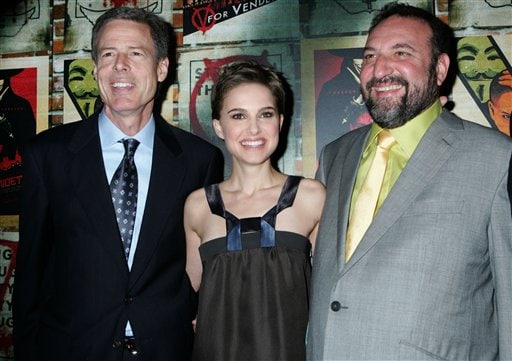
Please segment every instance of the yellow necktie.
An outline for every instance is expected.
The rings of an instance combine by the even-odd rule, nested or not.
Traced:
[[[351,214],[347,231],[345,259],[348,262],[363,236],[373,219],[385,173],[387,164],[389,150],[396,141],[388,130],[383,130],[378,135],[378,143],[375,155],[365,180],[355,203],[354,208]]]

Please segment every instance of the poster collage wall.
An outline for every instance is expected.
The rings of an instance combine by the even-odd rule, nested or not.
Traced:
[[[222,141],[216,137],[211,126],[210,94],[220,66],[234,61],[246,59],[272,66],[283,73],[292,91],[286,125],[283,130],[278,166],[283,172],[313,177],[316,169],[319,153],[324,145],[346,132],[371,122],[359,91],[359,77],[362,49],[371,19],[389,0],[132,0],[16,0],[3,5],[0,15],[0,303],[0,360],[12,360],[12,323],[10,298],[15,267],[14,260],[18,236],[18,203],[22,160],[19,154],[19,145],[32,135],[57,124],[86,120],[101,104],[97,85],[92,74],[93,65],[90,59],[90,37],[93,24],[102,13],[111,7],[130,6],[144,8],[173,23],[178,35],[177,81],[168,90],[161,108],[162,115],[169,123],[205,138],[225,151]],[[459,70],[450,98],[454,113],[458,115],[510,135],[510,114],[512,110],[512,22],[509,15],[512,10],[511,0],[408,0],[409,4],[424,8],[436,14],[453,28],[458,39],[458,59]],[[510,76],[509,86],[497,86],[495,78],[504,74]]]

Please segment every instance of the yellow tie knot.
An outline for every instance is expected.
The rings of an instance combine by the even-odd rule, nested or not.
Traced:
[[[378,147],[384,149],[389,150],[395,143],[396,142],[390,131],[386,130],[382,130],[378,135]]]

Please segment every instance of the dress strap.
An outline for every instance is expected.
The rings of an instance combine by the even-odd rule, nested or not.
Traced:
[[[275,246],[275,223],[277,215],[283,210],[293,205],[294,200],[302,177],[298,176],[289,176],[285,182],[277,204],[263,215],[261,219],[261,234],[260,243],[261,247],[271,247]]]
[[[275,234],[275,226],[276,216],[283,210],[293,205],[295,199],[299,184],[302,178],[301,176],[288,176],[276,205],[266,212],[262,217],[239,219],[235,216],[226,210],[222,198],[218,184],[213,184],[205,187],[206,196],[211,212],[216,215],[223,217],[226,221],[227,237],[227,251],[238,251],[242,249],[242,233],[247,233],[260,231],[260,247],[272,247],[276,245]]]
[[[224,217],[224,206],[218,185],[219,184],[211,184],[204,188],[208,204],[212,213],[219,216]]]
[[[242,250],[241,233],[241,223],[239,219],[229,212],[225,210],[225,208],[218,184],[213,184],[206,187],[205,188],[206,197],[211,211],[214,214],[224,218],[226,220],[227,240],[227,250],[231,251]]]
[[[276,214],[289,207],[293,205],[297,192],[299,184],[303,177],[299,176],[289,176],[286,181],[284,185],[277,205]]]

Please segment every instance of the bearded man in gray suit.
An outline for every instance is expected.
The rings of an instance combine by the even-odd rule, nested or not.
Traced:
[[[317,240],[313,266],[313,286],[307,349],[309,360],[512,360],[512,224],[510,196],[507,190],[512,144],[509,138],[494,130],[461,119],[441,107],[439,100],[440,88],[449,73],[452,32],[445,24],[426,11],[403,4],[390,4],[373,20],[365,48],[360,87],[375,123],[344,135],[324,148],[317,177],[327,185],[327,198]],[[366,192],[365,179],[377,149],[378,134],[384,130],[395,139],[389,152],[383,181],[367,227],[358,241],[351,236],[352,229],[363,216],[355,215],[359,196]]]

